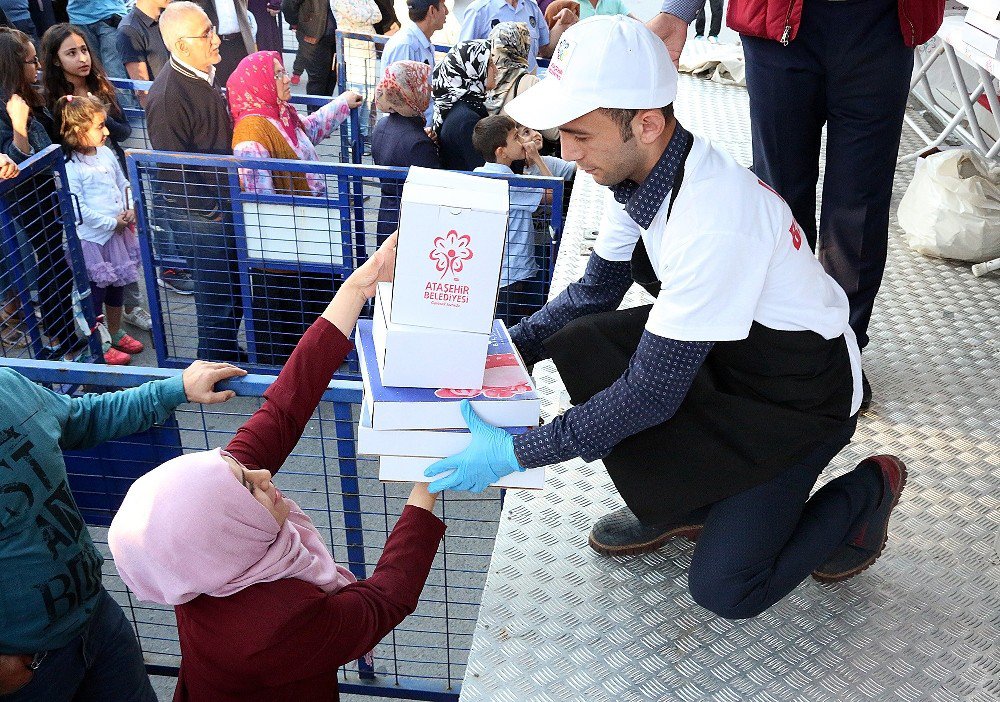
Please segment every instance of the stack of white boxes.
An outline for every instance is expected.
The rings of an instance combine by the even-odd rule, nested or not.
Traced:
[[[969,7],[962,30],[962,37],[969,51],[974,57],[977,64],[985,66],[997,66],[1000,59],[1000,0],[965,0],[964,4]]]
[[[423,469],[439,459],[462,451],[471,441],[459,404],[466,398],[485,421],[517,434],[538,423],[541,400],[502,323],[494,317],[508,215],[507,181],[412,167],[402,193],[394,282],[378,284],[372,320],[358,322],[356,339],[364,386],[364,398],[358,438],[358,453],[380,455],[380,479],[390,481],[423,481]],[[514,474],[496,484],[505,487],[541,487],[545,477],[542,468]]]

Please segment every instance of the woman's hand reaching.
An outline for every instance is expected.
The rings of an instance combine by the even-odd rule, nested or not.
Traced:
[[[352,332],[361,310],[369,298],[374,297],[378,282],[392,282],[395,262],[397,234],[393,233],[382,245],[375,254],[353,272],[344,282],[322,316],[336,326],[348,337]]]

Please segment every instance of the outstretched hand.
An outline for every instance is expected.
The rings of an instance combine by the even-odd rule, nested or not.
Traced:
[[[441,460],[428,467],[423,474],[427,477],[433,477],[450,470],[451,474],[433,481],[428,488],[430,493],[436,493],[447,489],[480,492],[501,478],[512,473],[525,470],[517,461],[513,446],[513,436],[504,430],[488,424],[478,416],[468,400],[462,400],[461,411],[472,435],[471,445],[458,454]]]
[[[669,13],[660,12],[647,22],[646,26],[664,42],[676,67],[678,67],[681,54],[686,41],[688,30],[688,24],[681,19]]]
[[[211,362],[196,360],[182,374],[183,387],[188,401],[205,404],[213,404],[225,402],[236,396],[233,390],[216,391],[214,386],[218,382],[232,378],[245,376],[247,371],[227,363]]]
[[[395,231],[365,263],[360,266],[348,277],[346,284],[354,287],[367,298],[372,298],[375,294],[378,282],[392,282],[395,263],[397,234]]]

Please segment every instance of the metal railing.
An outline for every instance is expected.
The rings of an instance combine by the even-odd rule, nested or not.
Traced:
[[[67,182],[62,151],[53,145],[21,163],[19,176],[0,182],[0,248],[4,263],[0,270],[0,356],[42,359],[69,356],[98,360],[102,357],[99,337],[90,331],[95,328],[95,317],[90,298],[90,286],[76,229],[78,221],[72,197],[65,186]]]
[[[457,700],[473,633],[501,507],[501,494],[491,491],[481,496],[449,496],[440,498],[434,512],[449,525],[416,610],[375,648],[373,667],[358,661],[344,667],[339,678],[342,693],[424,700]],[[223,446],[258,407],[274,376],[251,375],[225,384],[239,396],[223,405],[182,405],[165,422],[145,432],[106,443],[91,450],[66,452],[67,469],[73,494],[104,560],[103,583],[133,622],[150,674],[176,675],[181,657],[172,607],[139,602],[119,579],[107,544],[106,529],[133,480],[157,465],[181,454]],[[370,575],[408,495],[409,485],[380,483],[377,459],[357,456],[354,430],[363,389],[358,381],[333,381],[301,439],[276,478],[284,494],[295,500],[313,521],[334,557],[361,580]],[[179,370],[1,359],[0,364],[11,367],[35,382],[115,390],[178,374]]]
[[[397,228],[400,191],[409,169],[359,165],[211,156],[130,150],[128,161],[140,232],[140,242],[158,364],[167,367],[181,367],[195,358],[240,362],[254,369],[272,369],[281,366],[308,323],[320,313],[342,280],[373,253],[378,243]],[[531,253],[507,258],[516,270],[535,269],[534,278],[502,294],[498,315],[510,324],[545,303],[563,219],[563,181],[557,178],[503,175],[512,188],[539,193],[550,189],[552,204],[539,204],[530,215],[520,214],[521,228],[530,228]],[[195,281],[194,301],[156,287],[156,270],[169,265],[190,269]],[[344,373],[357,372],[350,362]]]

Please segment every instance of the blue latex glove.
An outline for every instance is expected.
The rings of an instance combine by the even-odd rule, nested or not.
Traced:
[[[469,447],[457,454],[434,463],[425,470],[424,475],[429,478],[452,469],[452,474],[429,483],[429,492],[434,493],[448,489],[468,491],[479,493],[494,482],[511,473],[524,470],[518,462],[514,452],[512,435],[483,421],[476,413],[468,400],[462,400],[461,407],[463,416],[472,434],[472,440]]]

